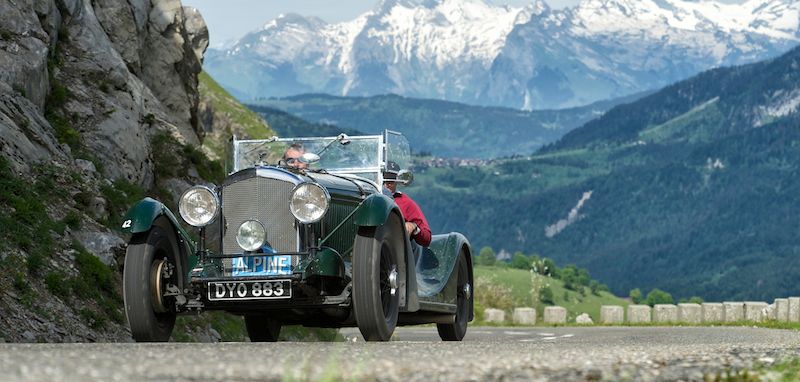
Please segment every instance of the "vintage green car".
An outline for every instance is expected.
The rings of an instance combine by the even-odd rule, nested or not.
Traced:
[[[135,341],[168,341],[178,314],[220,309],[243,317],[251,341],[276,341],[282,325],[338,328],[356,325],[367,341],[389,341],[397,325],[436,323],[442,340],[460,341],[465,335],[468,322],[473,319],[473,273],[471,248],[466,238],[458,233],[435,235],[429,247],[422,248],[409,239],[402,215],[392,197],[384,193],[383,171],[390,160],[402,167],[396,182],[410,184],[410,148],[404,136],[387,130],[383,135],[285,139],[233,140],[232,171],[222,184],[215,187],[195,186],[185,191],[179,202],[179,213],[185,222],[199,229],[196,241],[184,230],[175,215],[164,204],[146,197],[128,212],[121,227],[131,235],[124,264],[124,298],[126,315]]]

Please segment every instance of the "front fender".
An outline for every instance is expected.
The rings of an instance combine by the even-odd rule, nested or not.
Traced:
[[[133,234],[149,231],[152,226],[153,221],[159,216],[163,215],[167,216],[174,225],[179,227],[180,225],[173,213],[162,203],[149,197],[146,197],[140,201],[127,212],[123,220],[122,227],[122,232]]]
[[[178,245],[181,251],[178,255],[179,267],[180,272],[188,277],[188,272],[195,264],[197,259],[193,256],[197,250],[196,243],[191,239],[189,235],[183,228],[173,213],[163,203],[148,197],[140,201],[126,213],[122,225],[122,232],[133,234],[143,233],[149,231],[152,227],[154,222],[158,217],[163,216],[167,218],[172,226],[179,241]]]
[[[383,225],[387,220],[390,213],[396,209],[399,214],[399,209],[393,199],[383,194],[373,194],[369,196],[358,206],[354,216],[354,224],[358,226],[364,226],[375,227]]]

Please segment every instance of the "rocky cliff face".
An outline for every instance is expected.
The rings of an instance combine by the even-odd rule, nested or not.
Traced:
[[[53,159],[65,162],[92,152],[92,159],[104,164],[104,175],[111,179],[124,179],[149,187],[153,180],[149,137],[158,130],[166,130],[184,142],[197,144],[199,132],[197,78],[208,39],[208,31],[198,12],[182,7],[179,0],[135,0],[124,2],[113,0],[13,0],[0,3],[0,112],[0,151],[17,169],[26,171],[31,163]]]
[[[188,183],[173,169],[157,181],[156,166],[167,158],[177,159],[165,168],[180,167],[190,181],[200,181],[197,170],[165,141],[197,147],[204,133],[199,116],[198,78],[209,33],[198,11],[183,7],[179,0],[0,0],[0,341],[130,341],[121,307],[120,272],[125,240],[109,228],[118,225],[119,214],[146,190],[159,189],[179,194]],[[187,323],[188,339],[215,340],[205,324]]]

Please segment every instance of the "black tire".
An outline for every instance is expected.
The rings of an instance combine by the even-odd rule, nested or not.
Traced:
[[[247,332],[251,342],[275,342],[278,340],[281,329],[281,323],[276,319],[261,315],[245,315],[244,319]]]
[[[455,322],[452,324],[437,324],[437,328],[440,338],[444,341],[461,341],[464,337],[467,331],[471,304],[473,296],[472,289],[472,284],[469,279],[469,265],[466,258],[466,254],[462,251],[459,256],[457,273],[457,305]]]
[[[174,302],[167,299],[161,300],[160,309],[155,308],[158,304],[155,297],[162,294],[154,294],[154,270],[167,262],[173,266],[172,276],[168,279],[161,282],[162,287],[169,283],[175,283],[175,279],[178,275],[178,271],[174,268],[179,251],[174,231],[169,221],[164,218],[157,218],[149,231],[134,235],[128,245],[124,264],[123,279],[123,291],[126,316],[130,326],[133,339],[138,342],[165,342],[169,340],[176,318]]]
[[[353,308],[357,324],[362,335],[367,341],[389,341],[397,324],[399,309],[399,281],[398,266],[403,246],[402,242],[404,233],[401,219],[395,214],[391,214],[388,220],[384,225],[377,227],[361,227],[355,239],[353,257]],[[393,272],[395,276],[394,292],[389,278]]]

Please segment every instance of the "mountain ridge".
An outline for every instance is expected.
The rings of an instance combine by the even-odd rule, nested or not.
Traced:
[[[350,96],[366,96],[394,93],[415,98],[431,98],[481,105],[520,108],[528,110],[572,107],[664,86],[713,67],[751,62],[778,55],[800,40],[800,5],[789,0],[751,0],[742,4],[677,0],[586,0],[572,8],[552,9],[540,0],[523,7],[503,7],[472,0],[438,0],[434,1],[386,1],[351,21],[333,24],[319,23],[304,28],[299,21],[277,28],[280,18],[272,21],[276,28],[250,33],[225,50],[209,50],[205,68],[231,92],[247,100],[262,97],[279,97],[305,93],[322,93]]]
[[[555,141],[570,130],[601,115],[613,106],[635,100],[639,95],[608,101],[599,102],[583,107],[559,110],[524,111],[516,109],[485,106],[474,106],[442,100],[416,99],[395,95],[386,95],[367,97],[339,97],[322,94],[309,94],[276,99],[263,100],[247,106],[269,119],[287,120],[261,107],[275,108],[298,116],[315,123],[350,128],[372,134],[380,133],[385,129],[401,132],[406,136],[415,152],[435,153],[438,157],[469,159],[486,159],[498,156],[529,155],[542,146]],[[326,129],[314,128],[315,131],[331,131]]]

